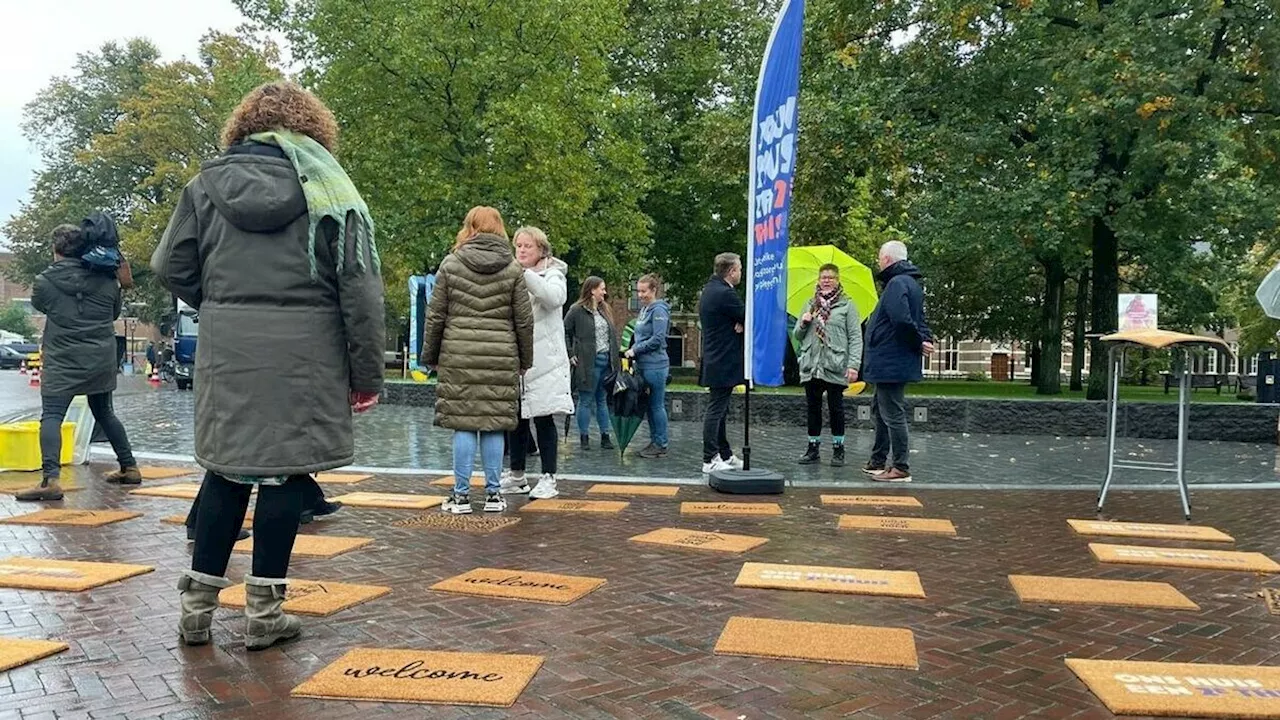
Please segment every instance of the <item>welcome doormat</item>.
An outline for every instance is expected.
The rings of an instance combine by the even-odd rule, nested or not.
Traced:
[[[166,467],[140,467],[139,470],[141,475],[144,480],[161,480],[194,475],[205,472],[202,469],[194,467],[190,468]]]
[[[62,652],[70,648],[66,643],[54,641],[8,638],[0,638],[0,673]]]
[[[923,507],[922,503],[914,497],[900,496],[852,495],[833,495],[825,494],[820,496],[821,501],[824,505],[843,506],[909,507],[914,508],[919,508]]]
[[[337,473],[318,473],[315,477],[316,482],[324,484],[356,484],[368,480],[374,476],[367,474]]]
[[[454,515],[439,513],[429,513],[393,522],[392,526],[416,529],[454,531],[476,534],[488,534],[519,523],[522,518],[503,515]]]
[[[391,587],[352,584],[338,582],[289,579],[286,590],[286,599],[282,607],[287,612],[321,617],[330,615],[391,593]],[[246,591],[244,583],[221,590],[218,600],[222,606],[233,608],[244,608],[246,600]]]
[[[293,697],[498,707],[511,707],[543,664],[543,656],[358,648],[350,651],[291,691]]]
[[[154,571],[154,567],[115,563],[69,561],[15,557],[0,560],[0,587],[43,590],[79,592]]]
[[[619,513],[628,506],[629,502],[616,501],[567,500],[549,499],[532,501],[520,508],[520,512],[538,512],[599,513],[614,514]]]
[[[776,503],[708,502],[682,502],[681,507],[681,515],[739,515],[762,516],[779,516],[784,515],[781,506]]]
[[[730,618],[715,647],[715,654],[774,658],[829,663],[912,669],[919,668],[913,633],[906,629],[752,618],[735,616]]]
[[[744,553],[768,542],[768,538],[732,534],[707,532],[672,528],[663,528],[629,538],[632,542],[669,546],[690,549],[734,553]]]
[[[1212,527],[1145,523],[1114,522],[1074,519],[1068,519],[1068,523],[1077,534],[1088,536],[1108,536],[1189,541],[1220,542],[1234,542],[1234,538]]]
[[[459,594],[510,599],[559,605],[567,605],[584,597],[606,583],[605,579],[528,571],[487,568],[477,568],[468,572],[439,582],[432,586],[432,590]]]
[[[141,517],[143,513],[114,510],[91,510],[46,509],[14,517],[0,519],[0,523],[27,525],[46,525],[96,527]]]
[[[621,495],[634,496],[674,497],[679,493],[679,486],[647,485],[610,484],[596,484],[587,489],[587,494]]]
[[[355,492],[332,498],[330,500],[354,507],[404,509],[425,510],[441,505],[446,499],[442,496],[435,496],[415,494],[381,493],[371,492]]]
[[[11,494],[32,488],[40,483],[42,479],[40,471],[34,472],[0,472],[0,493]],[[58,481],[63,492],[77,491],[84,488],[78,481],[74,473],[64,472]]]
[[[942,519],[886,517],[882,516],[840,515],[838,529],[845,529],[895,533],[933,534],[953,536],[958,533],[950,520]]]
[[[1119,715],[1136,715],[1211,718],[1280,718],[1280,667],[1096,660],[1068,658],[1066,664],[1112,713]]]
[[[371,538],[332,536],[326,536],[306,534],[298,534],[295,539],[292,555],[297,556],[330,558],[370,544],[375,541]],[[235,543],[233,551],[241,553],[253,553],[253,537]]]
[[[1170,584],[1157,582],[1111,580],[1022,575],[1010,575],[1009,580],[1020,600],[1025,603],[1117,606],[1122,607],[1141,607],[1186,610],[1198,610],[1199,606]]]
[[[185,525],[187,514],[177,514],[163,517],[160,522],[171,524],[180,525]],[[243,527],[248,528],[252,528],[253,516],[253,512],[247,512],[244,519]]]
[[[452,488],[455,486],[455,477],[451,475],[438,478],[428,483],[433,486]],[[470,480],[470,488],[485,488],[485,480],[483,475],[473,475]]]
[[[196,483],[179,483],[175,484],[147,487],[133,490],[128,494],[143,496],[194,500],[198,495],[200,484]]]
[[[1090,543],[1089,550],[1098,561],[1106,563],[1165,566],[1187,568],[1273,573],[1280,572],[1280,564],[1260,553],[1248,552],[1187,549]]]
[[[777,564],[746,562],[735,582],[736,587],[790,590],[919,598],[926,597],[917,573],[906,571],[890,571],[850,568]]]

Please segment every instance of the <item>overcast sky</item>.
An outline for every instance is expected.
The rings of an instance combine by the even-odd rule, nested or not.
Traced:
[[[95,50],[108,41],[144,36],[158,47],[164,60],[195,56],[200,38],[211,29],[232,31],[244,20],[231,0],[0,0],[7,31],[0,45],[0,151],[0,223],[17,211],[19,202],[26,197],[33,171],[39,166],[39,159],[20,130],[22,107],[54,78],[71,73],[77,54]]]

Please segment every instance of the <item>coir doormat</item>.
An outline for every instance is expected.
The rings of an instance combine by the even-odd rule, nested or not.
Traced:
[[[605,584],[606,580],[598,578],[563,575],[530,571],[487,568],[477,568],[465,573],[437,583],[430,588],[437,591],[477,596],[502,598],[559,605],[566,605],[578,600]]]
[[[199,468],[157,467],[140,467],[139,470],[143,479],[148,480],[161,480],[189,476],[205,472]]]
[[[384,493],[367,492],[354,492],[329,499],[354,507],[404,509],[425,510],[441,505],[446,498],[439,496],[412,494]]]
[[[735,582],[738,587],[791,590],[919,598],[926,597],[917,573],[906,571],[891,571],[834,567],[792,565],[746,562]]]
[[[392,522],[393,526],[414,529],[456,531],[475,534],[488,534],[519,523],[521,518],[503,515],[492,516],[462,515],[453,515],[434,512]]]
[[[1090,605],[1155,608],[1189,610],[1198,610],[1199,606],[1168,583],[1022,575],[1009,575],[1009,581],[1023,603]]]
[[[675,497],[679,491],[679,486],[647,485],[612,484],[596,484],[589,487],[586,494],[607,495],[669,497]]]
[[[1107,536],[1188,541],[1223,542],[1234,542],[1234,538],[1212,527],[1146,523],[1115,522],[1075,519],[1068,519],[1068,523],[1077,534],[1088,536]]]
[[[605,513],[610,514],[619,513],[628,506],[629,502],[616,501],[567,500],[551,499],[533,500],[521,508],[519,512],[556,512],[579,513]]]
[[[681,548],[733,553],[744,553],[768,542],[768,538],[732,534],[707,532],[672,528],[663,528],[629,538],[632,542],[669,546]]]
[[[511,707],[545,661],[542,656],[358,648],[350,651],[293,690],[291,696],[330,699],[500,707]]]
[[[53,641],[11,638],[0,638],[0,672],[4,672],[12,669],[62,652],[70,648],[66,643]]]
[[[0,560],[0,587],[43,590],[79,592],[154,571],[154,567],[129,564],[69,561],[14,557]]]
[[[286,599],[282,607],[287,612],[315,616],[327,616],[383,596],[391,592],[391,587],[352,584],[337,582],[289,579],[286,590]],[[222,606],[234,608],[244,608],[246,600],[245,584],[240,584],[222,590],[219,595],[219,601]]]
[[[922,503],[914,497],[903,496],[871,495],[833,495],[825,494],[820,496],[821,501],[824,505],[841,506],[909,507],[916,508],[923,507]]]
[[[431,481],[430,485],[439,487],[452,488],[456,485],[454,476],[444,476]],[[485,488],[485,479],[483,475],[473,475],[470,480],[470,484],[471,488]]]
[[[1280,667],[1096,660],[1068,658],[1066,664],[1112,713],[1119,715],[1136,715],[1210,718],[1280,718]]]
[[[315,481],[322,484],[356,484],[368,480],[374,476],[367,474],[339,473],[318,473],[315,477]]]
[[[174,484],[140,488],[130,491],[130,495],[194,500],[199,493],[200,483],[178,483]]]
[[[895,533],[935,534],[952,536],[956,535],[956,529],[949,519],[909,518],[854,515],[840,515],[838,529],[845,529]]]
[[[1089,550],[1098,561],[1106,563],[1167,566],[1173,567],[1271,573],[1280,572],[1280,564],[1261,553],[1119,545],[1089,543]]]
[[[181,525],[185,525],[187,514],[177,514],[168,516],[162,518],[161,522],[169,524]],[[243,527],[248,528],[252,528],[253,516],[253,512],[247,512],[244,519]]]
[[[762,516],[781,516],[783,512],[781,506],[776,503],[709,502],[682,502],[681,507],[681,515],[739,515]]]
[[[0,493],[11,494],[32,488],[40,483],[42,478],[40,472],[0,472]],[[63,472],[59,482],[61,488],[64,492],[77,491],[83,489],[73,472]]]
[[[373,539],[369,538],[299,534],[296,538],[293,549],[292,556],[299,556],[330,558],[356,549],[372,543]],[[253,553],[253,537],[235,543],[234,551],[242,553]]]
[[[143,513],[114,510],[81,510],[59,509],[45,509],[19,516],[0,519],[0,523],[28,525],[48,525],[96,527],[140,517]]]
[[[775,658],[830,663],[913,669],[919,668],[913,633],[906,629],[752,618],[735,616],[730,618],[715,647],[715,654]]]

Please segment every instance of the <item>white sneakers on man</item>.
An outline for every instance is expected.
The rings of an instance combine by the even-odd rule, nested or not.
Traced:
[[[530,489],[524,474],[517,476],[513,474],[511,470],[504,470],[500,479],[500,491],[502,495],[530,494]]]
[[[706,475],[725,470],[734,469],[732,463],[716,455],[710,462],[704,463],[702,467],[702,473]]]
[[[538,499],[550,499],[558,496],[557,481],[554,475],[545,472],[541,477],[538,483],[529,494],[531,498]]]

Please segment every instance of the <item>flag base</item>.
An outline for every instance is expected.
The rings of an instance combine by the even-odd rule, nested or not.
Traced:
[[[781,474],[765,469],[754,468],[749,470],[724,470],[711,473],[709,477],[709,485],[712,489],[722,493],[755,495],[770,494],[783,494],[785,486],[785,479]]]

